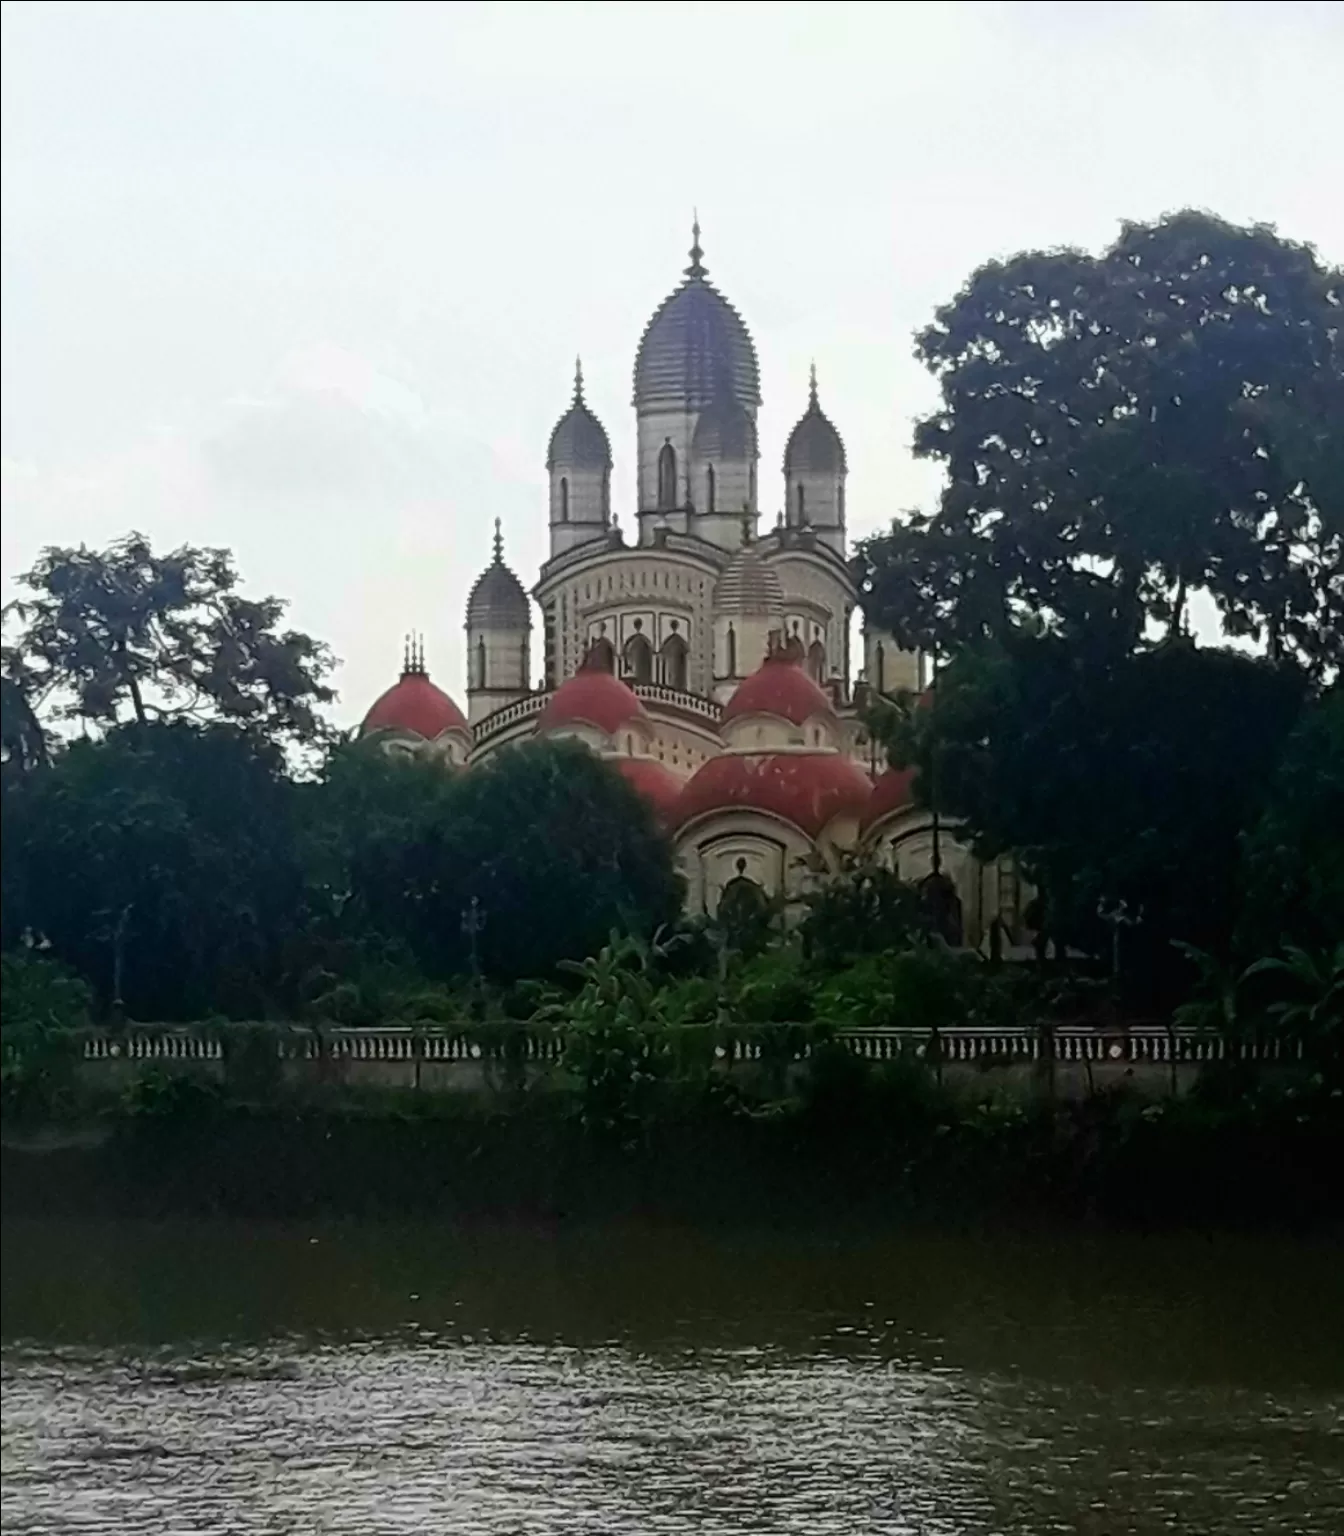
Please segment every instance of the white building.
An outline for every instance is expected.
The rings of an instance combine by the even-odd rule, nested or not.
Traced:
[[[453,764],[479,762],[509,743],[535,736],[574,735],[615,764],[647,796],[674,837],[692,910],[713,912],[728,880],[748,878],[772,893],[797,894],[850,850],[866,844],[915,880],[941,869],[957,886],[968,941],[978,944],[996,915],[1019,931],[1021,896],[1011,871],[984,868],[911,801],[908,776],[881,771],[851,696],[850,638],[856,595],[846,544],[845,444],[820,405],[815,369],[804,409],[783,450],[783,513],[774,527],[760,530],[757,416],[761,398],[756,346],[738,312],[707,278],[697,224],[684,279],[658,307],[638,343],[633,396],[637,425],[636,499],[628,541],[611,510],[611,444],[576,375],[573,398],[552,433],[548,451],[550,552],[530,595],[506,564],[497,523],[494,559],[472,588],[467,609],[467,717],[429,681],[418,653],[363,723],[395,749],[433,752]],[[920,686],[919,658],[865,627],[864,668],[870,685],[887,692]],[[531,686],[533,603],[541,614],[543,681]]]

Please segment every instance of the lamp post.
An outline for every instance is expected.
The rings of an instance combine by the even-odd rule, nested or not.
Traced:
[[[1118,983],[1120,972],[1120,950],[1122,929],[1136,927],[1142,920],[1142,907],[1136,908],[1131,912],[1129,904],[1121,898],[1109,903],[1103,896],[1096,909],[1098,918],[1111,928],[1111,972],[1113,981]]]
[[[468,906],[461,914],[461,930],[468,940],[471,971],[474,991],[479,994],[481,979],[479,952],[479,937],[486,924],[486,913],[481,909],[479,898],[473,895]]]

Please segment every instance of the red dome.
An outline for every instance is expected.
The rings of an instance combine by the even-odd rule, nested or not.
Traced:
[[[828,695],[803,669],[796,658],[788,650],[770,654],[758,670],[738,685],[723,710],[721,724],[750,714],[768,714],[780,716],[799,726],[817,715],[834,716],[834,708]]]
[[[643,705],[627,684],[599,667],[585,667],[560,686],[549,700],[538,721],[537,730],[539,734],[566,724],[584,723],[593,726],[609,735],[615,735],[622,726],[634,720],[645,721],[647,717]]]
[[[913,803],[913,783],[915,776],[915,769],[911,767],[897,769],[888,767],[877,779],[864,814],[862,824],[865,830],[890,814]]]
[[[814,838],[840,813],[862,814],[873,792],[872,780],[848,758],[837,753],[786,753],[744,754],[728,752],[706,761],[683,788],[676,809],[676,822],[681,826],[708,812],[741,809],[769,812],[795,825]]]
[[[622,757],[611,760],[621,774],[652,806],[660,821],[670,822],[683,788],[682,781],[661,762],[647,757]]]
[[[467,721],[451,697],[431,682],[427,674],[419,671],[410,671],[403,674],[399,681],[380,696],[367,713],[361,727],[362,734],[383,730],[413,733],[427,740],[433,740],[449,729],[468,730]]]

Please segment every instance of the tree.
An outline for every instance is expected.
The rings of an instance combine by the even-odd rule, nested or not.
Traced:
[[[1229,651],[1197,648],[1183,640],[1102,663],[1085,660],[1065,637],[1017,635],[1000,644],[961,651],[941,674],[931,706],[895,711],[874,723],[900,761],[918,765],[914,792],[927,800],[935,764],[939,807],[964,825],[982,858],[1015,850],[1030,878],[1043,888],[1059,932],[1090,951],[1102,949],[1098,908],[1122,902],[1143,920],[1125,939],[1130,959],[1141,959],[1156,992],[1162,993],[1175,969],[1171,938],[1225,954],[1236,915],[1240,836],[1254,821],[1302,704],[1306,680],[1295,670]]]
[[[9,678],[0,676],[0,778],[8,782],[45,763],[49,755],[45,734],[28,700],[19,686]]]
[[[1129,652],[1152,633],[1181,634],[1192,592],[1210,592],[1228,633],[1262,639],[1273,656],[1295,653],[1316,673],[1338,668],[1344,656],[1344,457],[1338,425],[1344,418],[1344,274],[1266,227],[1239,228],[1204,214],[1186,211],[1151,224],[1126,224],[1116,244],[1097,258],[1075,251],[1029,253],[983,266],[918,339],[918,353],[940,380],[942,407],[916,428],[916,452],[943,462],[949,478],[936,513],[913,517],[860,552],[867,613],[907,641],[933,651],[985,637],[1003,639],[1026,618],[1091,650]]]
[[[847,856],[839,873],[803,896],[807,911],[798,931],[806,955],[824,967],[836,967],[860,955],[890,953],[928,935],[927,912],[916,887],[902,880],[896,871],[861,854]]]
[[[278,629],[286,604],[272,596],[255,601],[239,595],[232,557],[226,550],[186,547],[158,556],[142,536],[134,532],[102,551],[51,546],[20,580],[27,594],[5,608],[6,758],[11,755],[9,718],[18,718],[20,702],[33,718],[45,709],[54,720],[78,720],[103,731],[131,720],[143,724],[167,719],[223,720],[250,727],[278,741],[308,743],[325,734],[317,709],[335,696],[324,680],[335,664],[326,646],[299,631]]]
[[[1262,954],[1285,943],[1320,949],[1335,943],[1344,929],[1344,685],[1339,684],[1305,711],[1283,751],[1258,821],[1244,834],[1241,863],[1244,898],[1240,921],[1240,948],[1244,954]]]
[[[151,1020],[187,1020],[217,1013],[256,1018],[277,1004],[284,943],[303,918],[303,885],[294,830],[293,794],[280,749],[237,727],[176,722],[116,727],[102,740],[76,741],[46,769],[3,796],[7,944],[23,933],[36,936],[91,983],[104,1008]]]
[[[426,973],[438,977],[480,974],[497,981],[549,976],[561,960],[580,960],[597,953],[613,929],[646,937],[678,916],[681,896],[669,845],[657,829],[647,806],[621,776],[578,743],[531,743],[506,750],[466,775],[448,775],[436,764],[391,761],[362,743],[335,754],[321,784],[306,792],[312,822],[327,847],[328,889],[350,906],[352,926],[405,937]]]

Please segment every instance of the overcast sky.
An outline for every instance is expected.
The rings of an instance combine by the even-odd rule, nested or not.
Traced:
[[[340,720],[350,723],[396,674],[404,629],[424,629],[432,673],[461,697],[463,603],[502,517],[509,559],[530,586],[546,546],[546,439],[568,396],[576,352],[615,450],[614,508],[633,527],[632,357],[643,325],[685,266],[692,206],[699,207],[708,269],[751,327],[763,366],[761,509],[770,522],[780,502],[782,442],[805,403],[809,359],[849,450],[851,531],[860,536],[937,493],[937,475],[909,458],[910,423],[934,398],[910,337],[982,260],[1032,246],[1107,244],[1121,221],[1197,204],[1239,221],[1264,220],[1344,261],[1344,4],[591,5],[99,4],[5,4],[3,42],[3,568],[7,587],[46,542],[102,544],[134,526],[166,548],[185,541],[233,547],[249,590],[289,597],[293,622],[330,641],[342,658]]]

